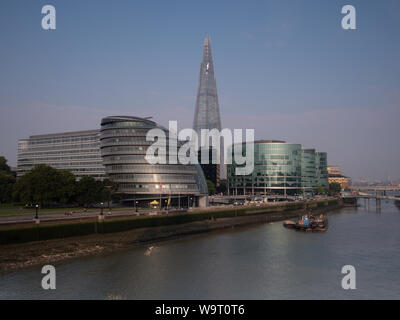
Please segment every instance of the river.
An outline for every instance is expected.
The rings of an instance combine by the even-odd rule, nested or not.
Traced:
[[[324,233],[306,233],[285,229],[279,222],[216,232],[141,247],[137,247],[98,256],[87,257],[56,264],[56,290],[45,290],[41,288],[41,267],[33,267],[0,275],[0,299],[300,299],[400,299],[400,211],[392,201],[382,201],[381,211],[376,213],[375,202],[371,201],[370,209],[364,206],[364,201],[360,201],[361,208],[344,208],[329,214],[329,230]],[[344,265],[353,265],[356,271],[356,290],[344,290],[341,286],[342,275],[341,270]]]

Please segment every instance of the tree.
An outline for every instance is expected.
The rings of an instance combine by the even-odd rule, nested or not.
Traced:
[[[21,177],[17,181],[14,186],[13,196],[16,201],[26,203],[39,204],[42,206],[53,203],[68,203],[72,200],[75,193],[75,177],[71,172],[64,170],[58,170],[47,165],[43,164],[39,164],[27,172]]]
[[[0,171],[0,203],[8,203],[12,202],[12,196],[13,186],[15,182],[15,178],[10,174],[8,174],[4,171]]]
[[[59,178],[57,186],[57,196],[58,202],[65,204],[67,203],[71,203],[71,201],[75,199],[74,198],[76,194],[76,182],[74,174],[70,171],[66,170],[59,170],[58,172]]]
[[[13,186],[15,182],[15,178],[12,172],[10,167],[8,166],[6,158],[2,156],[0,156],[0,203],[7,203],[12,202],[12,194]]]
[[[77,199],[78,203],[86,207],[91,205],[97,202],[105,201],[109,199],[109,195],[105,186],[102,181],[96,181],[93,177],[89,176],[83,176],[77,183],[76,191]]]
[[[211,181],[207,179],[206,181],[209,195],[212,195],[216,193],[216,189],[214,183]]]
[[[320,195],[323,195],[327,193],[325,188],[321,186],[320,185],[317,189],[316,193]]]
[[[338,183],[337,183],[334,182],[329,184],[329,194],[332,195],[336,195],[340,193],[341,191],[341,185]]]
[[[221,192],[225,194],[227,191],[227,184],[226,180],[220,180],[220,184],[218,188],[217,186],[217,192],[219,193]]]
[[[117,202],[121,200],[121,195],[122,194],[118,193],[118,184],[115,182],[109,179],[105,179],[104,178],[103,183],[105,189],[104,194],[105,201],[108,201],[109,205],[111,201],[113,201]]]
[[[7,161],[5,157],[4,156],[0,156],[0,171],[10,174],[11,174],[11,170],[7,163]]]

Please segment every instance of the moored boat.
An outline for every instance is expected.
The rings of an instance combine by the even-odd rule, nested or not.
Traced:
[[[296,222],[292,221],[284,221],[283,224],[283,226],[290,229],[295,228],[296,224]]]
[[[284,227],[299,230],[305,231],[320,232],[325,232],[328,228],[328,219],[321,215],[317,218],[309,214],[304,216],[301,219],[296,222],[290,221],[286,221],[283,223]]]

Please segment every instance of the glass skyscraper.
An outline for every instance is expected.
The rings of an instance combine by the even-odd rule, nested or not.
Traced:
[[[201,62],[198,87],[193,124],[193,128],[200,137],[201,129],[210,129],[208,130],[216,129],[221,130],[221,123],[218,98],[212,53],[211,48],[211,39],[207,36],[204,42],[202,61]],[[224,179],[225,175],[223,153],[223,142],[221,142],[220,151],[220,165],[216,167],[218,177],[217,179],[219,183],[219,176]]]
[[[314,149],[302,149],[301,144],[287,143],[283,141],[271,140],[259,140],[254,142],[254,169],[252,174],[243,176],[235,174],[235,169],[239,166],[234,161],[233,153],[235,145],[229,147],[228,152],[232,155],[233,163],[227,165],[227,173],[228,193],[232,195],[235,194],[272,194],[291,195],[303,193],[308,194],[313,194],[319,186],[327,187],[327,153],[316,153]]]

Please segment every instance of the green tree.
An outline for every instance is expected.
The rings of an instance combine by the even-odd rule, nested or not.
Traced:
[[[209,195],[212,195],[216,193],[216,188],[213,182],[207,179],[206,181]]]
[[[0,171],[0,203],[8,203],[12,202],[12,196],[13,188],[15,181],[15,180],[14,176],[3,171]]]
[[[317,194],[322,195],[326,194],[327,193],[325,188],[321,186],[320,185],[317,189]]]
[[[95,180],[92,176],[84,176],[77,182],[76,193],[76,198],[79,204],[86,207],[91,205],[97,202],[106,201],[109,199],[109,192],[102,181]]]
[[[0,171],[10,174],[11,174],[11,170],[7,163],[7,161],[5,157],[4,156],[0,156]]]
[[[340,193],[341,191],[341,185],[338,183],[333,182],[335,183],[330,183],[329,186],[329,194],[332,195],[336,195]]]
[[[117,202],[121,200],[121,195],[122,194],[118,193],[118,184],[115,182],[109,179],[105,179],[104,178],[103,183],[105,189],[104,194],[104,201],[107,201],[109,205],[111,201],[113,201]]]
[[[2,156],[0,156],[0,203],[7,203],[12,202],[12,194],[13,186],[15,182],[15,178],[11,171],[10,167],[8,166],[6,158]]]
[[[67,203],[71,201],[75,193],[75,177],[71,172],[63,170],[58,170],[47,165],[43,164],[39,164],[27,172],[21,177],[17,181],[14,186],[13,196],[16,201],[26,203],[39,204],[42,206],[53,203]]]

